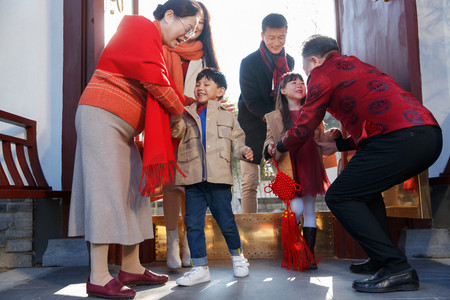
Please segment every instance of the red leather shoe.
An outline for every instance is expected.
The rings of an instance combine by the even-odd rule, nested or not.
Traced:
[[[169,276],[161,274],[154,273],[146,269],[144,273],[142,274],[136,274],[130,273],[120,270],[119,275],[118,273],[118,278],[120,282],[126,285],[149,285],[162,284],[168,281],[169,280]]]
[[[105,286],[95,285],[90,283],[90,279],[88,276],[86,286],[86,291],[89,296],[94,296],[113,299],[132,299],[135,297],[136,293],[134,290],[125,286],[115,278],[111,279]]]

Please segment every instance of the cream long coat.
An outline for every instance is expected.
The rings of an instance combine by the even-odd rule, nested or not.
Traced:
[[[200,60],[191,60],[188,67],[184,83],[184,95],[188,96],[189,97],[194,98],[194,89],[196,84],[196,80],[197,76],[203,68],[203,59],[198,59]]]
[[[172,137],[181,139],[178,146],[177,163],[180,168],[187,177],[183,177],[179,172],[176,172],[175,179],[175,185],[191,185],[201,182],[205,180],[211,183],[217,183],[233,185],[233,179],[231,171],[231,155],[239,159],[245,160],[243,154],[251,148],[245,145],[245,135],[238,122],[232,113],[223,108],[218,101],[210,100],[207,105],[206,124],[206,144],[203,148],[202,139],[201,123],[200,118],[196,112],[198,104],[197,102],[185,108],[185,112],[180,121],[172,127]],[[203,175],[203,168],[205,171]]]

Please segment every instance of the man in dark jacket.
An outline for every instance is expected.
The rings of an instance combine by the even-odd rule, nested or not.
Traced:
[[[241,93],[238,105],[238,120],[246,135],[246,144],[253,150],[254,158],[253,162],[241,161],[242,187],[241,200],[243,213],[253,213],[257,212],[257,189],[259,182],[259,167],[262,157],[263,146],[266,136],[266,124],[263,120],[264,115],[274,110],[275,106],[276,93],[278,84],[281,80],[281,76],[294,68],[294,59],[285,53],[284,45],[285,45],[287,30],[287,22],[283,15],[273,13],[266,16],[262,22],[262,31],[261,35],[262,39],[259,49],[252,53],[242,60],[240,68],[240,83]]]

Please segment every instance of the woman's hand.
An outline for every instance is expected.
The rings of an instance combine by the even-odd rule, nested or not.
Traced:
[[[169,115],[169,119],[171,126],[179,122],[182,118],[182,114],[177,115],[171,114]]]

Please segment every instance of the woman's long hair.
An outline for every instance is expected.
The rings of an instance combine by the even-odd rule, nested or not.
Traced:
[[[198,37],[197,40],[201,41],[203,45],[203,51],[204,55],[203,58],[205,63],[204,67],[211,67],[220,70],[217,59],[213,42],[211,30],[210,19],[210,15],[204,4],[200,2],[197,2],[201,8],[203,12],[204,20],[204,24],[202,32]]]
[[[288,83],[297,79],[303,80],[302,76],[298,73],[288,72],[283,75],[281,83],[279,85],[276,102],[276,106],[275,108],[281,112],[283,123],[284,131],[285,131],[289,130],[292,126],[293,124],[290,112],[289,110],[288,101],[285,95],[281,93],[281,89],[284,89]],[[302,105],[304,100],[305,99],[302,99]]]

